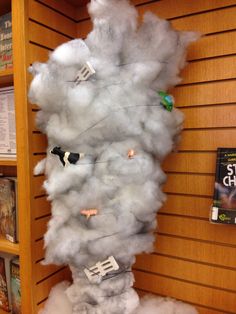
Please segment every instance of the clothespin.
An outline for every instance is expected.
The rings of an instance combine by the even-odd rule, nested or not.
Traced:
[[[94,279],[96,279],[99,277],[104,277],[109,273],[113,271],[115,271],[119,269],[119,265],[118,264],[113,256],[110,256],[108,259],[101,262],[98,262],[93,266],[89,268],[85,268],[84,271],[86,275],[90,282],[94,281]]]
[[[77,86],[80,82],[88,80],[88,78],[92,76],[94,73],[95,75],[95,71],[92,65],[87,61],[84,66],[80,69],[76,77],[75,82]]]

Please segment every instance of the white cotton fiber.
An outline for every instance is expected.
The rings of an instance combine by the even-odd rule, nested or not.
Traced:
[[[67,282],[62,282],[54,287],[51,291],[47,302],[43,310],[40,311],[39,314],[72,314],[72,306],[65,292],[69,285],[69,283]]]
[[[149,295],[140,300],[141,302],[140,306],[131,314],[197,314],[198,312],[191,306],[182,302],[174,300],[173,299],[154,296],[150,296]]]
[[[55,50],[52,54],[51,56],[51,60],[60,64],[63,66],[74,66],[75,63],[81,63],[85,62],[88,58],[90,54],[90,52],[87,46],[83,40],[79,39],[76,39],[69,42],[70,43],[63,44],[57,48]]]
[[[140,305],[137,308],[137,301],[132,305],[131,312],[128,313],[137,314],[197,314],[198,312],[191,306],[182,302],[174,300],[169,298],[165,298],[151,295],[148,295],[141,299]],[[49,296],[49,298],[44,309],[38,313],[41,314],[72,314],[72,309],[71,304],[65,290],[70,286],[67,282],[62,282],[53,288]],[[107,314],[106,310],[100,314]],[[83,313],[82,311],[77,313]]]
[[[133,288],[134,277],[131,270],[136,254],[152,252],[155,239],[153,234],[157,226],[156,215],[166,198],[161,189],[167,178],[160,166],[163,160],[177,145],[182,127],[183,115],[179,110],[166,107],[167,90],[180,82],[179,72],[185,64],[186,50],[187,46],[198,37],[195,33],[175,31],[168,22],[150,13],[145,13],[143,23],[138,27],[136,9],[126,0],[91,0],[89,8],[94,28],[85,40],[77,39],[61,45],[52,52],[47,63],[34,63],[29,71],[34,75],[29,92],[29,99],[40,107],[36,120],[38,128],[48,136],[48,146],[46,158],[35,167],[35,175],[45,173],[46,179],[43,186],[52,205],[52,214],[44,240],[46,253],[44,264],[70,265],[74,280],[70,287],[64,284],[54,289],[46,305],[44,314],[94,314],[169,313],[190,314],[194,313],[190,307],[171,300],[153,299],[144,301],[138,309],[139,299]],[[112,255],[118,265],[107,274],[100,269],[91,282],[84,271],[101,264]],[[89,64],[91,73],[81,81],[81,71],[88,69]]]

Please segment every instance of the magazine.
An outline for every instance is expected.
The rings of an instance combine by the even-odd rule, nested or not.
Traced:
[[[15,117],[14,94],[14,90],[12,86],[11,87],[1,88],[0,89],[0,104],[1,102],[0,111],[0,158],[9,157],[7,158],[11,157],[15,158],[16,156],[16,134]]]

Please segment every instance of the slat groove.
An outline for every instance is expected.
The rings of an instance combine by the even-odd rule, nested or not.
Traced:
[[[36,286],[37,285],[45,281],[49,278],[58,273],[66,268],[67,267],[63,267],[58,270],[52,273],[48,276],[39,281],[36,282]]]
[[[210,83],[214,83],[227,82],[231,82],[231,81],[235,82],[236,78],[236,77],[232,77],[234,78],[230,78],[220,79],[212,80],[196,82],[187,83],[183,83],[176,85],[177,89],[179,87],[191,86],[206,85]]]
[[[181,196],[200,197],[208,199],[212,199],[212,197],[207,195],[195,195],[182,193],[172,192],[165,192],[165,194],[170,195]]]
[[[234,102],[230,103],[218,104],[210,104],[194,105],[190,105],[192,104],[184,106],[179,105],[175,106],[179,109],[185,109],[186,107],[186,109],[190,108],[188,109],[201,108],[210,108],[216,106],[214,107],[230,106],[236,106],[236,103]]]
[[[213,314],[218,314],[216,313],[223,314],[236,314],[232,312],[224,313],[221,311],[217,309],[212,307],[206,306],[200,304],[189,302],[187,302],[193,306],[202,308],[207,310],[214,311],[216,312]],[[166,296],[158,293],[143,289],[138,287],[138,288],[136,287],[135,289],[137,292],[140,291],[144,294],[149,294],[150,296],[150,292],[152,295],[163,297],[168,297]],[[184,300],[180,299],[178,299],[176,300],[184,302]],[[212,312],[207,312],[207,314],[209,314]]]
[[[39,305],[45,302],[48,298],[46,298],[44,299],[39,302],[37,302],[37,305]]]
[[[156,3],[162,1],[160,0],[149,0],[151,1],[147,1],[139,4],[136,4],[136,7],[138,7],[146,5],[153,3]]]
[[[44,218],[49,217],[51,217],[51,214],[45,214],[47,215],[43,215],[39,217],[37,217],[36,216],[35,221],[37,221]]]
[[[209,219],[203,217],[193,216],[179,214],[175,214],[162,212],[158,212],[157,214],[157,218],[158,216],[173,217],[184,218],[188,219],[192,219],[204,221],[209,221]]]
[[[211,244],[223,247],[236,248],[236,245],[231,244],[227,243],[223,243],[215,241],[211,240],[213,241],[208,240],[198,239],[191,237],[176,235],[170,234],[172,233],[160,232],[158,231],[156,232],[157,236],[159,235],[168,237],[180,239],[193,241],[202,243]]]
[[[223,269],[235,271],[236,269],[236,265],[234,269],[234,267],[229,267],[222,265],[219,266],[219,265],[211,263],[204,262],[198,261],[196,261],[192,259],[180,257],[175,256],[166,254],[158,253],[159,252],[154,252],[153,255],[167,257],[173,259],[184,261],[192,263],[194,263],[202,265],[211,266],[221,269],[221,268]],[[235,290],[236,292],[236,288],[235,286]]]
[[[31,18],[29,18],[29,22],[30,21],[45,28],[50,30],[60,35],[62,35],[66,37],[70,40],[74,39],[75,38],[64,33],[59,31],[56,29],[46,25],[42,23]]]
[[[209,288],[214,290],[227,292],[231,293],[235,293],[235,290],[233,290],[222,288],[217,287],[210,285],[205,284],[196,282],[194,281],[184,279],[163,274],[158,272],[149,271],[142,269],[138,269],[140,268],[133,267],[134,270],[137,271],[147,274],[155,276],[159,276],[161,277],[170,279],[185,283],[192,284],[202,287]]]
[[[169,18],[167,19],[170,21],[172,21],[177,20],[181,18],[182,20],[182,18],[194,16],[201,15],[212,12],[219,11],[226,9],[232,8],[236,7],[236,5],[232,4],[234,5],[227,5],[223,7],[215,8],[210,9],[197,12],[187,14],[178,16],[177,17]]]
[[[66,14],[65,14],[59,10],[58,10],[43,2],[39,0],[34,0],[34,1],[39,3],[39,4],[44,6],[45,7],[46,7],[51,10],[63,16],[64,17],[65,17],[74,22],[77,22],[77,20],[73,18]]]
[[[231,53],[227,54],[224,54],[215,56],[205,57],[197,59],[189,59],[186,61],[190,64],[194,64],[199,63],[205,61],[218,59],[222,59],[224,58],[236,56],[236,53]]]
[[[55,50],[51,48],[38,43],[31,40],[30,39],[29,43],[34,45],[48,50],[52,51]]]

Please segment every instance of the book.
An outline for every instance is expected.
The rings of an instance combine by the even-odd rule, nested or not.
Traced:
[[[7,14],[0,16],[0,70],[3,70],[7,68],[12,68],[13,64],[12,43],[12,18],[11,13],[7,13]]]
[[[214,190],[213,203],[210,218],[211,222],[225,224],[236,224],[236,148],[218,148],[217,152],[216,167],[215,179]]]
[[[0,258],[0,308],[5,311],[8,312],[10,312],[11,306],[11,302],[10,283],[10,267],[12,256],[8,254],[5,253],[1,253]]]
[[[3,237],[12,242],[18,242],[18,232],[17,197],[17,183],[16,178],[0,177],[0,233]]]
[[[16,258],[11,261],[11,272],[10,270],[11,276],[11,298],[12,310],[12,314],[21,314],[21,290],[20,273],[20,269],[19,258]]]
[[[14,91],[13,86],[12,86],[4,88],[0,88],[0,105],[1,103],[0,110],[0,158],[7,158],[11,157],[15,158],[16,156],[16,135],[15,116],[14,95]]]

